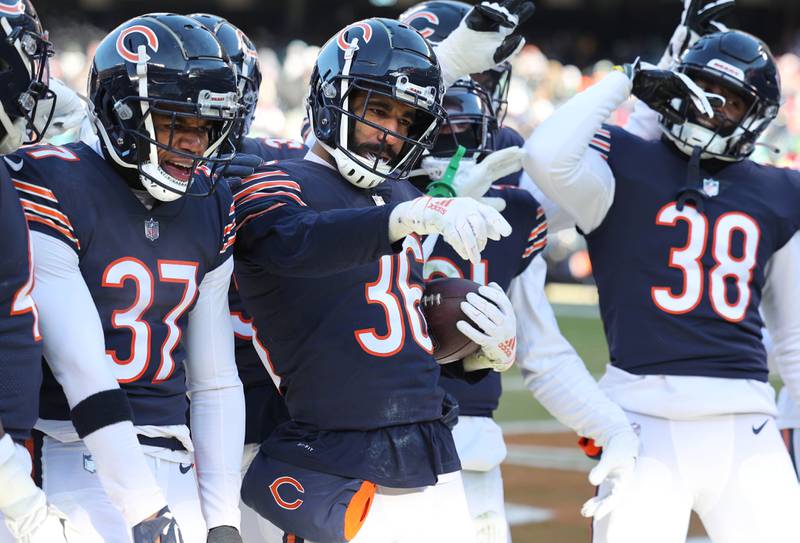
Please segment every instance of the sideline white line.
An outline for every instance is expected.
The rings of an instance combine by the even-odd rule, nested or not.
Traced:
[[[499,423],[504,435],[542,434],[547,433],[563,433],[570,432],[572,430],[555,420],[532,420],[528,421],[511,421]]]
[[[514,526],[526,524],[539,523],[545,522],[552,519],[555,516],[551,510],[525,505],[505,502],[506,516],[510,526]]]
[[[585,472],[590,470],[596,465],[596,461],[589,459],[577,446],[573,448],[526,445],[508,445],[508,454],[504,463],[525,467]]]

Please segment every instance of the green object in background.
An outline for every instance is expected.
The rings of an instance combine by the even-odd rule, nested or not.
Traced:
[[[440,180],[434,181],[428,185],[427,195],[434,197],[440,197],[449,198],[457,196],[452,186],[452,182],[459,167],[460,162],[465,154],[466,150],[464,146],[459,145],[455,153],[451,159],[444,174]]]

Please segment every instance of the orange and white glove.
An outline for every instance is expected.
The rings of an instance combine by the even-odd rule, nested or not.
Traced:
[[[582,505],[581,514],[585,517],[593,517],[597,521],[612,511],[614,507],[622,501],[631,485],[636,462],[639,454],[640,444],[638,436],[634,428],[630,427],[611,436],[602,448],[602,452],[598,463],[590,472],[588,477],[591,484],[595,486],[603,485],[596,496],[590,499]]]
[[[489,286],[481,286],[477,293],[469,293],[460,308],[473,323],[462,320],[456,323],[458,330],[481,347],[479,351],[465,358],[463,364],[465,371],[475,371],[488,368],[498,372],[507,371],[513,364],[516,357],[516,317],[511,303],[503,289],[493,281]]]
[[[412,233],[421,235],[438,234],[463,258],[477,264],[480,260],[480,253],[484,248],[488,239],[497,240],[510,235],[512,228],[504,217],[494,208],[469,198],[435,198],[424,196],[397,205],[392,211],[389,218],[389,237],[391,242],[397,241]]]

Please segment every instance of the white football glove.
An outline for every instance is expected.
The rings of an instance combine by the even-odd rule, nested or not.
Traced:
[[[462,196],[477,199],[481,198],[495,181],[513,173],[522,170],[525,151],[516,146],[502,149],[491,153],[478,163],[466,163],[464,168],[459,168],[453,180],[452,184],[457,196]]]
[[[55,110],[45,135],[45,139],[53,138],[81,125],[88,115],[88,111],[84,100],[74,91],[59,79],[51,77],[47,86],[56,94]],[[35,126],[39,127],[44,126],[52,108],[52,100],[41,100],[37,106]]]
[[[479,515],[473,519],[476,531],[476,543],[508,543],[508,524],[504,516],[494,511],[488,511]]]
[[[605,483],[598,495],[585,502],[580,513],[585,517],[593,517],[598,520],[604,517],[619,503],[624,499],[626,493],[632,482],[636,460],[639,454],[639,438],[632,427],[616,434],[609,438],[603,448],[599,463],[590,472],[588,477],[591,484],[595,486]]]
[[[735,0],[683,0],[684,6],[680,21],[676,28],[664,53],[658,64],[660,69],[670,69],[678,64],[681,54],[703,35],[714,32],[728,30],[727,26],[715,20],[724,16],[732,10],[735,4]]]
[[[487,205],[468,198],[435,198],[424,196],[398,204],[392,211],[389,218],[389,237],[393,243],[415,232],[420,235],[441,234],[444,240],[463,258],[476,264],[480,263],[480,253],[486,245],[487,239],[498,240],[509,235],[512,229],[504,217],[495,209]]]
[[[52,505],[46,505],[15,521],[6,518],[5,523],[15,540],[21,543],[79,543],[85,539],[77,529],[58,508]]]
[[[516,355],[516,319],[512,305],[503,289],[493,281],[489,286],[481,286],[477,293],[469,293],[460,307],[474,325],[464,320],[456,322],[457,330],[482,347],[479,351],[465,358],[463,364],[465,371],[474,371],[488,368],[498,372],[504,372],[512,366]]]
[[[440,64],[445,87],[449,87],[458,79],[490,69],[511,58],[522,49],[526,41],[521,36],[512,34],[518,25],[526,20],[532,15],[534,8],[532,2],[524,0],[498,0],[494,2],[483,1],[471,9],[455,30],[436,47],[436,54]]]

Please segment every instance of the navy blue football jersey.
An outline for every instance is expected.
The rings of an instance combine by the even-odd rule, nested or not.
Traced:
[[[246,412],[245,443],[260,443],[278,424],[287,420],[288,416],[283,400],[264,367],[253,345],[252,319],[243,306],[234,280],[232,281],[229,293],[229,303],[235,334],[236,361],[240,379],[244,388]],[[301,143],[290,139],[264,138],[252,138],[248,137],[243,140],[240,152],[258,156],[266,162],[304,157],[309,149]]]
[[[481,261],[477,266],[459,257],[449,245],[439,238],[424,267],[425,280],[429,280],[441,277],[463,277],[484,285],[495,282],[507,291],[513,279],[524,271],[532,260],[545,248],[547,236],[547,226],[544,212],[534,197],[527,191],[511,187],[492,187],[487,193],[486,197],[498,197],[506,200],[506,207],[502,214],[512,227],[512,235],[497,241],[489,240],[481,255]],[[498,404],[501,391],[501,380],[499,372],[489,372],[485,378],[473,383],[443,373],[440,384],[458,400],[460,415],[491,417]]]
[[[663,142],[646,142],[616,127],[607,126],[598,131],[590,145],[606,159],[616,179],[615,199],[602,223],[586,237],[600,298],[600,307],[613,364],[630,373],[680,375],[755,379],[766,382],[768,372],[761,334],[763,324],[758,310],[765,278],[765,267],[770,257],[790,239],[800,225],[800,175],[794,171],[759,165],[748,160],[733,163],[712,172],[701,169],[702,210],[690,202],[680,207],[676,197],[686,184],[688,158]]]
[[[236,277],[241,296],[253,319],[257,348],[281,387],[292,422],[279,426],[262,447],[268,454],[294,464],[351,477],[359,477],[390,486],[422,486],[434,483],[438,474],[460,469],[449,429],[442,422],[444,391],[438,386],[439,368],[432,355],[433,348],[419,304],[423,291],[421,241],[415,236],[406,237],[403,243],[389,244],[388,217],[395,204],[420,195],[407,181],[388,181],[371,190],[362,190],[347,182],[331,167],[308,160],[292,160],[265,167],[238,186],[234,195],[237,216]]]
[[[494,146],[495,150],[499,150],[515,146],[522,148],[525,142],[524,138],[513,128],[507,126],[503,126],[499,129]],[[495,184],[502,185],[518,186],[522,170],[520,170],[495,181]]]
[[[160,203],[148,211],[112,166],[91,148],[80,142],[61,147],[41,146],[26,148],[13,155],[13,160],[23,160],[23,168],[14,174],[20,195],[35,204],[25,208],[30,228],[61,240],[77,253],[81,273],[97,308],[104,330],[107,360],[131,404],[135,425],[177,425],[186,423],[187,404],[184,364],[186,354],[181,338],[203,277],[230,257],[235,236],[232,196],[226,183],[221,183],[209,198],[181,198],[172,202]],[[69,414],[63,392],[46,369],[40,417],[47,419],[68,420]]]
[[[0,231],[2,231],[0,273],[0,420],[6,432],[14,439],[20,441],[27,439],[38,416],[39,392],[42,376],[41,367],[42,347],[36,307],[31,296],[33,281],[31,255],[28,229],[23,212],[23,206],[27,211],[36,205],[22,193],[18,196],[4,161],[0,158]],[[25,190],[24,183],[15,180],[18,189]]]

